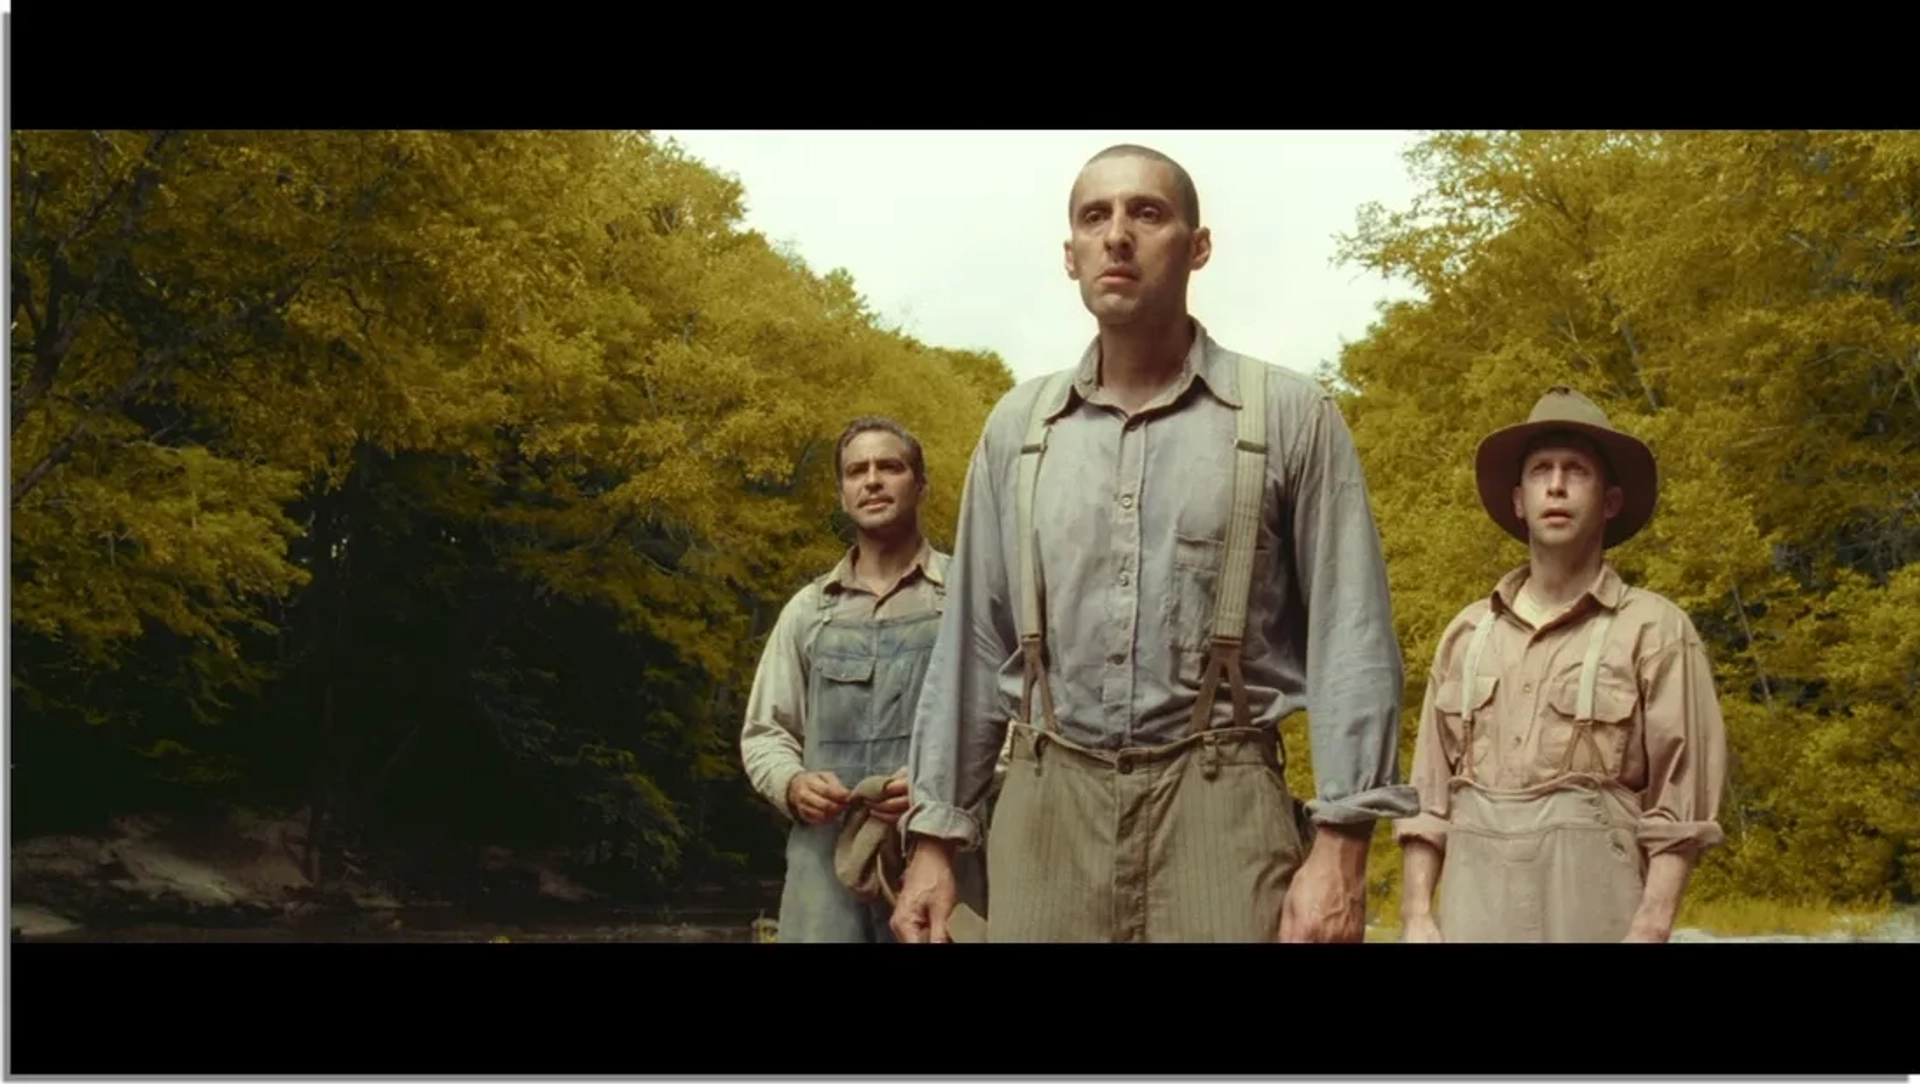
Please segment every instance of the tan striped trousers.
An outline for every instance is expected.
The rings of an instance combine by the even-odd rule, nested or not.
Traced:
[[[1306,850],[1271,731],[1233,728],[1211,729],[1165,747],[1112,752],[1084,749],[1053,734],[1014,723],[1009,767],[993,815],[988,841],[989,937],[994,942],[1270,942],[1276,940],[1285,894]]]

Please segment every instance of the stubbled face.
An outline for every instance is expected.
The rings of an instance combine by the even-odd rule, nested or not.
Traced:
[[[1514,491],[1514,512],[1526,524],[1532,544],[1555,549],[1581,550],[1599,546],[1608,522],[1621,510],[1624,495],[1618,487],[1606,487],[1601,460],[1590,450],[1574,444],[1546,446],[1529,453],[1522,466],[1520,481]]]
[[[859,529],[870,534],[883,535],[915,525],[924,486],[914,475],[906,443],[894,434],[883,431],[868,431],[856,435],[841,452],[841,498],[843,508]]]
[[[1145,317],[1165,317],[1184,310],[1189,277],[1206,264],[1210,254],[1210,234],[1186,221],[1180,209],[1179,189],[1172,169],[1162,162],[1140,157],[1114,157],[1090,163],[1076,180],[1071,199],[1071,234],[1064,247],[1067,275],[1078,284],[1084,305],[1102,325],[1123,326]]]

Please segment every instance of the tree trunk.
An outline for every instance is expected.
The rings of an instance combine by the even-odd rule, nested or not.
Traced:
[[[309,806],[309,820],[305,861],[307,878],[316,889],[324,888],[324,854],[329,798],[328,775],[326,765],[334,724],[335,683],[330,675],[323,686],[320,722],[316,744],[316,759]]]

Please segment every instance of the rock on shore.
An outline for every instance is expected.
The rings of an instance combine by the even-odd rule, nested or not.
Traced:
[[[121,818],[98,834],[37,837],[15,843],[10,858],[12,931],[23,937],[51,937],[96,925],[95,919],[117,925],[179,922],[203,926],[242,926],[292,918],[317,911],[376,913],[401,909],[403,892],[362,871],[350,858],[322,893],[307,879],[303,866],[306,826],[304,816],[267,817],[239,812],[219,819],[188,820],[155,816]],[[499,847],[481,851],[475,878],[524,885],[530,900],[578,904],[595,896],[549,863],[523,858]]]

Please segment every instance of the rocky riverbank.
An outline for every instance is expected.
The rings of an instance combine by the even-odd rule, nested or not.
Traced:
[[[478,849],[458,892],[437,892],[378,874],[379,862],[348,852],[324,887],[316,888],[304,873],[305,819],[238,815],[192,822],[157,817],[127,818],[94,835],[51,836],[19,841],[11,853],[10,926],[15,937],[41,941],[610,941],[725,942],[767,940],[777,906],[778,884],[763,884],[729,898],[693,894],[677,905],[636,906],[595,893],[565,872],[563,855],[518,855],[501,848]],[[1721,936],[1701,928],[1676,930],[1673,942],[1920,942],[1920,909],[1909,908],[1883,920],[1842,919],[1833,931],[1818,935]],[[1397,932],[1376,926],[1367,939],[1392,942]]]
[[[266,817],[242,813],[194,821],[162,817],[123,818],[97,834],[41,837],[14,842],[10,859],[10,926],[14,936],[36,940],[418,940],[750,940],[754,919],[777,899],[777,887],[743,894],[748,898],[694,900],[691,907],[635,907],[590,890],[566,872],[564,855],[520,855],[498,847],[477,849],[452,886],[409,884],[378,870],[395,866],[349,852],[335,857],[326,884],[316,887],[305,873],[305,822],[303,817]]]

